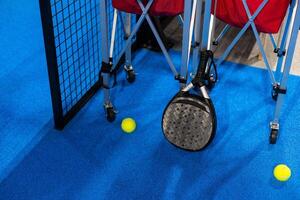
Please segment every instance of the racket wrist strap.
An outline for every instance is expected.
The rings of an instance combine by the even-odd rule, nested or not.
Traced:
[[[208,58],[208,50],[202,50],[200,53],[200,61],[198,66],[197,71],[195,78],[204,78],[204,76],[208,60],[209,56]]]
[[[205,85],[204,84],[202,77],[201,79],[201,77],[197,77],[197,76],[191,81],[194,87],[200,88]]]
[[[207,65],[209,58],[213,56],[211,51],[207,50],[202,50],[200,53],[200,61],[198,66],[196,75],[192,81],[192,82],[195,87],[199,87],[199,88],[203,86],[205,82],[206,76],[205,72],[206,74]]]
[[[208,82],[211,81],[211,76],[214,76],[215,81],[217,81],[218,77],[216,63],[215,65],[214,59],[214,55],[212,51],[210,50],[205,50],[207,49],[200,51],[200,60],[197,71],[196,75],[192,82],[196,87],[200,87],[204,85],[207,85]],[[213,67],[214,72],[215,73],[211,74],[211,70]]]

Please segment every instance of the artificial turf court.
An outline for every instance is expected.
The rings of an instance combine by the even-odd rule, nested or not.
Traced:
[[[298,89],[300,85],[300,77],[291,76],[282,117],[280,137],[277,144],[272,146],[268,144],[269,130],[268,124],[273,114],[275,104],[271,97],[267,71],[227,62],[219,68],[220,80],[211,95],[215,105],[218,119],[218,130],[214,141],[206,150],[195,153],[186,152],[175,148],[164,139],[161,129],[161,118],[164,107],[177,90],[178,85],[174,80],[165,62],[163,55],[145,50],[136,53],[134,63],[138,73],[137,80],[132,86],[127,83],[123,75],[119,76],[118,86],[112,90],[114,103],[119,111],[117,120],[113,123],[105,121],[101,90],[97,94],[62,132],[54,130],[40,18],[37,1],[21,0],[17,2],[5,1],[0,2],[0,30],[1,42],[0,57],[2,61],[0,71],[0,124],[2,128],[0,132],[0,200],[40,199],[187,199],[300,199],[300,160],[299,156],[300,144],[298,137],[300,130],[300,103]],[[284,184],[275,180],[272,173],[274,166],[282,162],[290,166],[292,173],[291,179]],[[124,134],[120,129],[121,120],[126,117],[133,117],[137,122],[137,130],[132,135]],[[180,52],[171,52],[176,66],[180,65]],[[19,14],[11,16],[11,12]]]

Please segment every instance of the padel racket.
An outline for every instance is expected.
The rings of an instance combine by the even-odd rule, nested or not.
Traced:
[[[213,53],[208,50],[203,50],[201,53],[201,58],[196,75],[190,84],[175,95],[164,110],[162,121],[162,127],[164,135],[170,143],[182,149],[192,151],[198,151],[203,149],[211,142],[215,135],[217,123],[215,111],[213,104],[208,94],[206,87],[208,83],[208,77],[212,77],[207,74],[211,72],[210,68],[213,63]],[[214,69],[216,71],[215,66]]]

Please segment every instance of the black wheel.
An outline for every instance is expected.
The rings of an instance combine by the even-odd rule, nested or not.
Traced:
[[[271,130],[270,139],[270,144],[276,144],[278,136],[278,130],[277,129],[273,129]]]
[[[133,83],[134,82],[136,78],[136,74],[132,66],[131,65],[129,66],[126,65],[125,64],[124,69],[126,73],[126,78],[129,83]]]
[[[106,110],[106,116],[108,121],[111,122],[115,121],[116,117],[116,112],[113,107],[107,107]]]
[[[131,69],[125,72],[128,74],[126,74],[126,78],[129,83],[133,83],[134,82],[136,78],[136,74],[135,74],[134,70]]]

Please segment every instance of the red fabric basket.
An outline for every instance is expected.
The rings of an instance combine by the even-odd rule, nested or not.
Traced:
[[[277,33],[279,30],[286,14],[290,1],[291,0],[269,0],[269,1],[262,10],[255,20],[256,27],[259,32],[270,33]],[[216,17],[222,21],[230,25],[241,28],[248,22],[248,18],[242,0],[217,0]],[[264,0],[246,0],[251,14],[255,14],[254,13],[263,1]],[[211,11],[214,15],[214,6],[215,0],[213,0],[212,5]]]
[[[184,0],[154,0],[154,1],[149,11],[150,11],[149,14],[155,16],[173,16],[178,15],[184,12]],[[113,7],[121,11],[128,12],[128,13],[141,14],[142,12],[139,5],[138,6],[137,0],[112,0],[112,3]],[[149,0],[142,0],[145,6]]]

